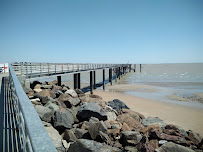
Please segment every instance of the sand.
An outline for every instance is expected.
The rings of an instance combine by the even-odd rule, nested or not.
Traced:
[[[192,130],[198,133],[202,136],[203,136],[203,109],[200,109],[192,107],[188,107],[175,104],[171,103],[162,102],[157,100],[152,100],[140,97],[129,95],[124,94],[122,93],[114,92],[102,91],[94,90],[94,94],[101,96],[105,101],[110,101],[114,99],[119,99],[125,103],[133,110],[137,112],[139,112],[145,115],[145,117],[158,117],[164,120],[166,123],[173,124],[180,126],[186,130]]]

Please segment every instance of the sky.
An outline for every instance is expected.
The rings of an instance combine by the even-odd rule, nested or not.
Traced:
[[[43,0],[35,0],[31,1],[19,0],[0,0],[0,63],[11,62],[41,62],[64,63],[144,63],[184,63],[203,62],[203,0],[107,0]]]

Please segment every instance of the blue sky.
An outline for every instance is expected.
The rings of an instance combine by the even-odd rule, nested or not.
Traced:
[[[23,1],[9,0],[0,0],[0,62],[12,62],[16,61],[33,62],[47,62],[100,63],[133,63],[171,63],[194,62],[203,62],[203,0],[130,0],[126,1],[120,0],[63,0],[56,1],[48,0]]]

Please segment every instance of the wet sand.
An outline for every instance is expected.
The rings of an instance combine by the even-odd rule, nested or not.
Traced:
[[[158,117],[164,120],[166,123],[178,125],[185,129],[186,130],[192,130],[198,133],[202,136],[203,136],[203,109],[200,108],[200,109],[192,107],[188,107],[175,104],[171,103],[168,103],[156,100],[152,100],[140,97],[130,95],[122,94],[124,93],[112,92],[104,91],[94,90],[94,94],[101,96],[105,101],[110,101],[114,99],[119,99],[125,103],[133,110],[137,112],[139,112],[145,115],[145,117]]]

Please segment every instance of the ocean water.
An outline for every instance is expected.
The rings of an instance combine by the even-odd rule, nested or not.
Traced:
[[[150,92],[148,92],[144,90],[145,88],[142,90],[137,91],[133,90],[125,90],[123,93],[131,95],[134,95],[142,97],[156,100],[160,100],[165,102],[169,102],[177,104],[200,107],[203,108],[203,104],[198,102],[196,102],[189,100],[189,102],[185,102],[174,99],[169,99],[168,96],[173,95],[177,95],[177,96],[186,98],[189,97],[193,97],[195,93],[203,93],[203,63],[196,63],[188,64],[190,63],[185,63],[183,64],[143,64],[142,66],[141,73],[138,65],[135,67],[138,67],[135,72],[129,73],[118,83],[123,84],[127,84],[144,85],[154,89],[156,91]],[[199,98],[201,97],[196,97]]]

